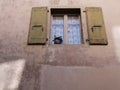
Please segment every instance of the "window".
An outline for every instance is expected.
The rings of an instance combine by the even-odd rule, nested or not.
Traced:
[[[48,18],[48,8],[46,7],[33,7],[32,9],[30,22],[28,38],[28,45],[46,45],[48,40],[49,40],[51,44],[82,44],[83,42],[82,24],[81,23],[81,9],[79,8],[51,8],[51,27],[50,38],[47,38],[48,33],[47,35],[48,30],[47,27],[48,27],[47,23],[49,22],[47,18]],[[89,42],[89,45],[107,45],[108,43],[106,32],[103,15],[101,7],[87,7],[86,6],[85,11],[87,26],[88,37],[87,41]]]
[[[72,9],[74,10],[70,9],[52,9],[51,11],[52,15],[51,22],[51,44],[82,44],[82,37],[81,24],[80,13],[80,9]]]

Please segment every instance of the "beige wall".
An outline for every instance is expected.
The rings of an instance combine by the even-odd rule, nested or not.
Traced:
[[[1,26],[0,34],[1,39],[0,37],[1,44],[0,42],[1,50],[1,57],[3,60],[5,56],[6,59],[12,58],[13,60],[15,56],[17,59],[18,57],[27,59],[28,60],[32,58],[40,62],[50,63],[54,64],[67,65],[77,64],[82,65],[89,63],[89,65],[95,65],[112,64],[114,61],[115,63],[119,61],[119,55],[118,57],[119,49],[118,45],[119,41],[116,39],[120,39],[119,38],[117,34],[119,34],[119,26],[120,22],[119,17],[119,4],[118,6],[119,1],[102,1],[91,0],[87,1],[73,0],[43,0],[45,1],[39,0],[33,0],[35,1],[29,0],[20,1],[14,0],[9,0],[11,1],[3,0],[5,1],[0,1],[0,13],[1,11],[0,20],[0,28]],[[31,10],[32,7],[40,7],[42,6],[47,6],[49,10],[52,7],[78,7],[82,9],[82,11],[83,11],[85,7],[93,6],[102,7],[103,11],[106,28],[107,35],[109,43],[107,46],[90,46],[86,41],[87,37],[86,20],[85,15],[86,14],[82,13],[82,21],[84,36],[84,40],[85,44],[81,45],[56,45],[36,46],[28,46],[27,43],[29,27]],[[50,15],[48,15],[48,36],[49,38],[50,28],[49,30],[50,24]]]
[[[23,75],[22,79],[23,81],[20,87],[21,88],[23,88],[24,84],[28,86],[28,90],[33,90],[33,83],[35,84],[34,88],[38,86],[39,81],[37,82],[34,80],[38,80],[41,78],[37,76],[40,68],[40,65],[43,64],[57,65],[64,66],[81,66],[100,67],[112,65],[119,65],[120,57],[119,52],[120,54],[120,46],[119,48],[120,40],[120,14],[119,10],[120,10],[119,0],[0,0],[0,64],[10,63],[12,61],[18,61],[22,59],[25,63],[23,71]],[[77,7],[82,9],[82,11],[87,7],[93,6],[102,7],[103,11],[104,19],[105,22],[107,35],[109,43],[107,46],[90,46],[85,40],[87,39],[87,35],[86,22],[85,15],[86,14],[82,13],[82,23],[83,27],[84,37],[85,44],[81,45],[50,45],[48,44],[44,46],[37,45],[31,46],[33,45],[27,45],[27,43],[29,27],[31,11],[32,6],[33,7],[40,7],[42,6],[47,6],[49,10],[52,7]],[[50,17],[49,13],[48,16],[48,36],[49,38]]]

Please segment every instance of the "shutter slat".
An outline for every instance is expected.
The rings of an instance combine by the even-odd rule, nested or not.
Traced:
[[[99,7],[87,7],[85,8],[86,10],[87,24],[88,32],[89,44],[92,45],[107,45],[108,43],[106,34],[104,22],[103,18],[102,9]]]
[[[28,44],[32,44],[30,45],[37,44],[43,44],[43,46],[46,42],[47,36],[47,7],[36,7],[32,8],[31,18],[29,31],[28,40]]]

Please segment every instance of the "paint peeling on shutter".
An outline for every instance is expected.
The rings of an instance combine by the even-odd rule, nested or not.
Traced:
[[[107,45],[108,43],[106,34],[104,22],[103,18],[102,9],[99,7],[88,7],[84,8],[86,9],[86,15],[87,21],[88,35],[89,44],[92,45]]]
[[[39,44],[44,45],[46,43],[47,37],[47,7],[33,7],[32,9],[31,18],[29,30],[28,40],[28,44],[30,45]]]

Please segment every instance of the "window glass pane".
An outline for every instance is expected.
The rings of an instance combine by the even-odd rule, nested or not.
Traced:
[[[52,32],[52,36],[51,43],[54,44],[54,38],[57,37],[62,37],[62,38],[64,44],[64,17],[62,16],[53,16],[52,23],[52,30],[51,28]]]
[[[79,16],[68,16],[68,18],[67,25],[68,23],[67,27],[68,25],[67,31],[68,29],[67,33],[68,31],[68,38],[67,36],[68,40],[68,42],[67,40],[68,44],[81,44],[81,34],[80,23]]]

